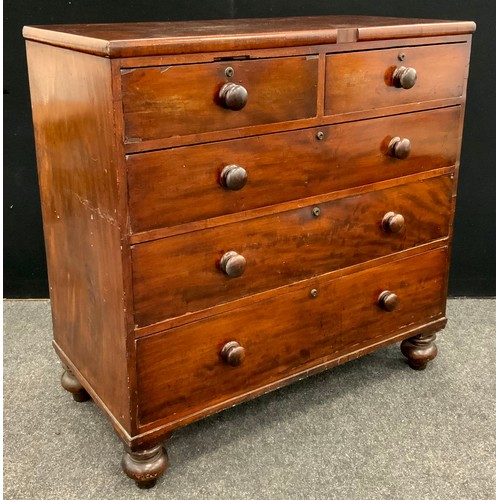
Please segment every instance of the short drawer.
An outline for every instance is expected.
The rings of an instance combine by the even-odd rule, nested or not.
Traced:
[[[317,56],[307,57],[295,57],[240,61],[229,61],[198,64],[140,68],[122,71],[122,92],[125,129],[125,142],[134,142],[179,136],[314,117],[317,112],[317,95],[318,61]],[[241,86],[236,90],[242,92],[241,87],[247,92],[247,103],[242,109],[236,110],[225,107],[226,101],[219,96],[223,86],[229,83]]]
[[[137,370],[139,417],[142,424],[162,419],[166,422],[180,420],[188,415],[260,389],[274,382],[351,352],[355,345],[358,350],[397,334],[410,326],[417,327],[444,315],[445,276],[447,268],[447,250],[442,248],[335,280],[321,277],[295,287],[287,293],[276,295],[270,299],[220,315],[137,340]],[[380,297],[383,291],[389,291],[399,299],[399,305],[391,313],[384,309]],[[239,351],[234,357],[224,360],[221,351],[230,342],[237,342]],[[245,359],[237,366],[228,365],[240,361],[243,353]],[[317,292],[315,296],[310,295],[313,287]]]
[[[127,156],[127,167],[129,183],[130,216],[132,233],[195,221],[330,192],[441,167],[452,166],[456,160],[458,140],[458,129],[461,106],[440,109],[296,131],[155,152],[135,154]],[[408,142],[411,151],[398,152],[400,159],[389,145],[398,137]],[[323,134],[319,141],[317,133]]]
[[[393,106],[462,96],[468,68],[469,45],[464,43],[430,46],[393,48],[389,49],[328,55],[326,65],[325,114],[332,115]],[[416,80],[412,88],[404,88],[400,85],[411,86],[412,76],[408,71],[402,79],[392,78],[396,70],[403,71],[402,67],[416,71]]]
[[[447,175],[336,200],[271,215],[161,239],[132,246],[133,281],[136,325],[142,326],[292,283],[344,267],[419,245],[446,236],[449,230],[453,180]],[[232,277],[222,271],[224,256],[226,256],[226,270]],[[237,254],[227,261],[229,251]]]

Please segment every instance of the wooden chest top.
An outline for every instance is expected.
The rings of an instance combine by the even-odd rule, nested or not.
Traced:
[[[348,42],[431,36],[465,34],[475,32],[475,23],[468,21],[452,21],[365,16],[324,16],[263,19],[236,19],[172,22],[30,26],[24,27],[23,34],[25,38],[85,52],[111,57],[123,57],[233,50],[238,49],[257,49],[273,47],[286,47]]]

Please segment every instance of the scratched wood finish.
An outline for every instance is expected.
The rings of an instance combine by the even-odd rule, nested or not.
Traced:
[[[132,232],[146,231],[242,211],[416,173],[431,169],[455,165],[460,107],[456,106],[448,108],[363,121],[264,136],[127,156],[131,226]],[[241,189],[233,192],[220,184],[220,175],[224,167],[231,164],[242,166],[248,172],[248,183]],[[388,155],[388,143],[395,136],[410,139],[412,148],[410,156],[403,161]],[[318,131],[324,135],[323,140],[317,140]]]
[[[414,257],[398,261],[333,281],[317,278],[292,292],[275,296],[270,300],[145,338],[137,341],[138,384],[139,394],[139,417],[142,424],[160,419],[164,423],[187,415],[301,370],[309,364],[341,356],[354,347],[383,339],[411,324],[421,325],[445,313],[441,290],[445,273],[446,253],[442,248]],[[220,351],[226,343],[234,340],[246,349],[245,361],[238,367],[228,366],[221,358]],[[382,310],[377,304],[379,293],[389,288],[400,297],[400,306],[391,313]],[[310,289],[317,289],[317,297],[311,297]]]
[[[119,202],[117,179],[119,164],[115,156],[113,134],[113,102],[111,87],[110,60],[31,42],[27,42],[31,97],[50,288],[54,339],[59,347],[85,378],[84,385],[89,384],[124,428],[130,430],[129,391],[127,369],[126,331],[124,310],[128,305],[124,297],[121,252],[122,236],[117,209]]]
[[[405,249],[445,236],[448,232],[453,182],[449,175],[319,204],[320,216],[315,216],[311,206],[263,217],[137,245],[132,250],[136,325],[142,326],[256,293]],[[235,278],[225,275],[217,266],[224,253],[232,250],[246,257],[247,267],[243,276]],[[402,214],[406,222],[406,228],[399,234],[386,233],[381,227],[383,216],[390,211]]]
[[[152,68],[140,68],[124,71],[122,78],[122,87],[126,142],[135,142],[179,135],[184,135],[299,119],[316,116],[318,67],[317,56],[240,61],[228,61],[191,65],[182,65]],[[220,89],[227,81],[244,86],[248,93],[248,102],[243,109],[236,111],[224,108],[217,102]],[[230,66],[235,74],[229,78],[225,71]]]
[[[348,32],[351,41],[448,35],[471,33],[475,31],[475,24],[470,21],[457,21],[340,15],[336,16],[308,16],[287,18],[253,19],[197,20],[185,22],[166,22],[95,24],[36,26],[26,26],[23,31],[25,38],[110,57],[124,57],[184,53],[193,53],[312,45],[336,42],[338,32]]]
[[[467,74],[470,47],[465,43],[418,47],[406,47],[372,51],[327,55],[326,68],[325,114],[329,115],[359,111],[364,109],[379,108],[424,101],[432,101],[448,97],[457,97],[462,95]],[[391,78],[394,70],[401,66],[415,68],[417,72],[416,84],[410,89],[397,88],[393,86]],[[404,61],[397,57],[404,53]]]

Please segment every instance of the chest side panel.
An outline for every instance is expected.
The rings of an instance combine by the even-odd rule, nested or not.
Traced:
[[[123,291],[121,215],[119,211],[118,173],[120,166],[115,153],[113,103],[110,60],[27,41],[31,95],[49,279],[55,344],[63,360],[71,363],[121,426],[128,429],[130,420],[125,317],[126,302]]]

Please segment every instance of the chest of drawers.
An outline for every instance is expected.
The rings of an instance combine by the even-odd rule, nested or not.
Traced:
[[[168,465],[163,443],[175,428],[399,340],[412,368],[422,369],[436,356],[435,333],[444,327],[448,270],[470,48],[475,23],[365,17],[328,16],[305,18],[25,27],[34,126],[54,328],[54,346],[65,367],[61,383],[79,402],[91,397],[106,414],[125,444],[124,471],[142,487],[151,487]]]

